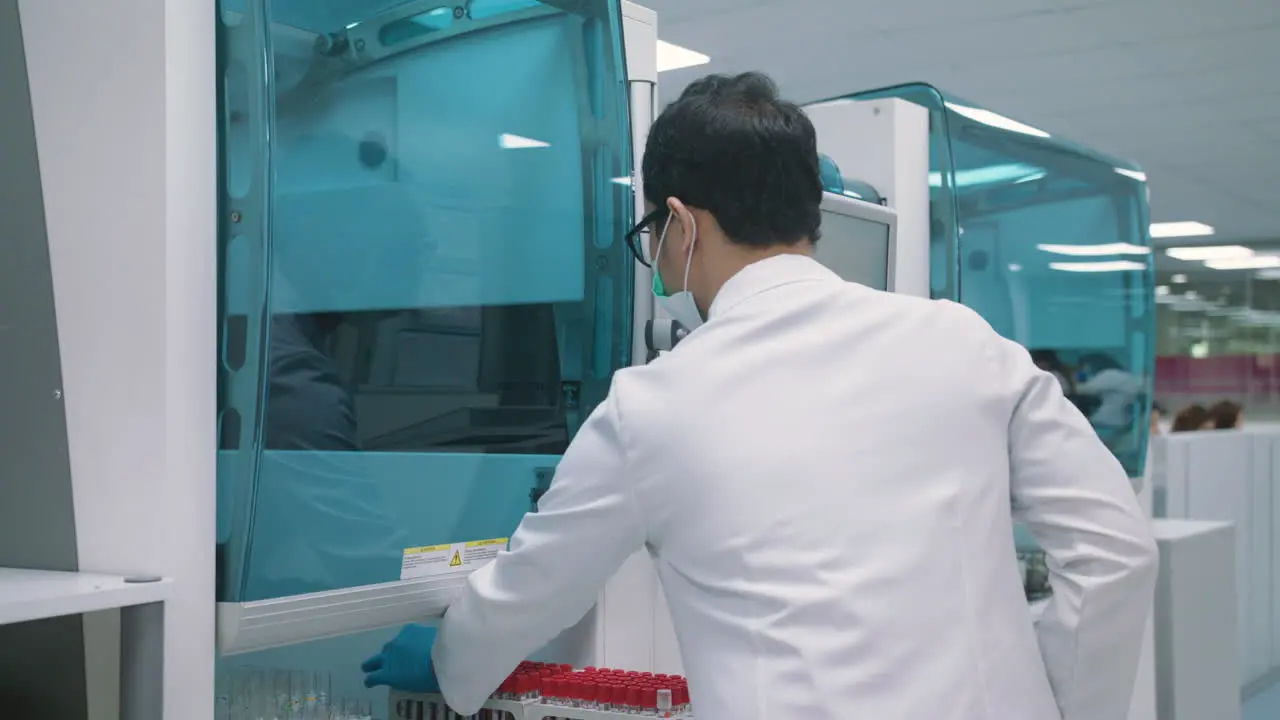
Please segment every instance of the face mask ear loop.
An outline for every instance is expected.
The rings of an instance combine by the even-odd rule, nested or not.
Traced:
[[[668,233],[670,224],[674,213],[669,212],[660,235],[659,242],[652,260],[654,267],[654,272],[658,273],[657,266],[659,262],[661,251]]]
[[[692,237],[689,255],[687,260],[682,289],[684,291],[689,291],[688,283],[692,260],[692,256],[697,238],[697,232],[696,221],[692,221]]]

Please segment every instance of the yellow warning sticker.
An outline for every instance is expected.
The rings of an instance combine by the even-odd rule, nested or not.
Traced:
[[[457,574],[467,574],[495,559],[500,551],[507,549],[508,538],[495,539],[438,545],[407,548],[403,550],[400,576],[401,580]]]

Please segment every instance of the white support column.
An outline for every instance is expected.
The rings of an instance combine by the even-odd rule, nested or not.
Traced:
[[[805,108],[817,131],[819,150],[833,159],[846,175],[869,183],[885,198],[898,217],[894,292],[923,297],[929,297],[930,195],[929,118],[926,108],[895,98],[865,101],[838,100],[814,104]]]
[[[636,220],[644,216],[643,185],[641,166],[649,129],[656,115],[657,85],[657,17],[654,11],[624,0],[622,4],[624,36],[629,87],[632,131],[633,173],[630,179],[634,192]],[[644,335],[645,322],[653,316],[654,300],[649,290],[653,279],[651,270],[636,262],[633,313],[633,364],[640,364],[644,362],[647,351]]]
[[[213,709],[216,318],[214,13],[210,4],[167,0],[19,0],[42,178],[61,352],[80,570],[171,577],[174,588],[163,615],[165,717],[210,718]],[[86,634],[87,667],[115,673],[120,657],[119,630]],[[90,700],[92,718],[111,718],[110,702],[100,689]]]
[[[659,588],[652,562],[646,553],[638,552],[629,559],[604,589],[595,613],[595,655],[589,662],[597,665],[650,671],[654,664],[655,630],[655,614]],[[634,171],[631,181],[634,187],[637,219],[643,215],[643,179],[640,175],[641,163],[650,125],[654,119],[658,77],[656,60],[657,16],[652,10],[624,0],[622,4],[630,90]],[[637,263],[634,289],[633,364],[644,364],[647,350],[643,334],[646,321],[653,316],[654,308],[650,289],[652,272]]]

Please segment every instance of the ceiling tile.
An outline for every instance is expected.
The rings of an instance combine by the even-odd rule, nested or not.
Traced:
[[[658,0],[648,3],[659,11],[662,37],[712,55],[708,66],[661,75],[662,98],[671,100],[689,80],[711,71],[765,70],[776,78],[787,96],[805,102],[908,81],[925,81],[1014,118],[1144,166],[1151,179],[1154,217],[1158,220],[1196,219],[1216,225],[1223,237],[1280,235],[1280,187],[1280,26],[1280,0],[970,0],[899,0],[875,5],[848,0]]]
[[[1201,35],[1228,30],[1242,30],[1280,24],[1280,4],[1271,0],[1217,0],[1213,2],[1194,0],[1129,0],[1120,2],[1100,3],[1065,12],[1065,17],[1072,26],[1090,33],[1102,43],[1143,43],[1193,40]]]
[[[1004,59],[956,59],[955,68],[980,79],[991,88],[1031,89],[1037,87],[1054,88],[1077,83],[1083,74],[1115,81],[1126,79],[1142,80],[1155,76],[1192,72],[1245,72],[1267,87],[1268,79],[1262,75],[1261,69],[1280,67],[1280,26],[1202,34],[1193,39],[1171,43],[1160,41],[1109,45],[1084,52],[1076,51],[1041,53],[1021,56],[1016,64]]]

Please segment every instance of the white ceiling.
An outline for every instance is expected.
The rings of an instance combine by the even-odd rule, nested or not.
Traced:
[[[664,73],[660,79],[662,98],[671,101],[690,80],[706,73],[763,70],[776,79],[789,99],[806,102],[904,82],[924,81],[996,111],[1142,166],[1149,173],[1154,221],[1198,220],[1217,227],[1219,239],[1280,237],[1280,0],[894,0],[872,3],[865,0],[639,0],[658,11],[660,38],[712,56],[710,65]]]

